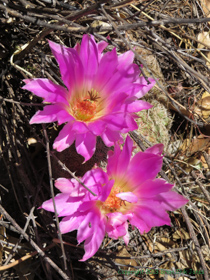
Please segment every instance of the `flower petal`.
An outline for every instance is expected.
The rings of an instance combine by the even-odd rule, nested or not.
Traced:
[[[56,195],[54,199],[55,200],[56,212],[57,212],[59,217],[61,216],[65,216],[70,215],[76,212],[81,203],[82,203],[81,198],[70,197],[69,194],[65,194],[61,193],[61,194]],[[53,201],[52,199],[51,199],[44,202],[41,207],[42,208],[48,211],[55,212]]]
[[[58,62],[62,79],[68,90],[74,91],[78,91],[80,90],[83,83],[84,77],[84,69],[82,63],[78,54],[77,51],[71,48],[66,48],[65,46],[57,44],[49,40],[49,44],[53,54]]]
[[[128,246],[129,240],[130,238],[128,230],[127,232],[123,237],[124,243],[125,241],[126,246]]]
[[[94,82],[93,83],[94,87],[98,89],[99,93],[101,91],[106,84],[111,78],[116,70],[116,69],[118,62],[117,56],[116,49],[114,49],[110,52],[105,53],[101,59],[98,70],[94,78]],[[111,94],[109,93],[107,92],[107,94]]]
[[[107,182],[106,185],[103,186],[101,193],[102,194],[98,196],[98,200],[103,201],[101,202],[105,202],[109,195],[111,191],[114,184],[114,180],[111,180]]]
[[[139,94],[136,94],[136,97],[139,98],[143,97],[155,84],[156,82],[154,79],[150,78],[148,78],[148,80],[150,83],[148,84],[145,78],[141,76],[142,77],[140,77],[135,81],[137,82],[142,85],[143,85],[142,89],[137,93]]]
[[[96,75],[98,69],[99,59],[98,52],[98,48],[93,36],[90,37],[89,35],[85,34],[82,39],[80,50],[80,58],[82,62],[83,66],[84,70],[85,68],[84,77],[85,75],[84,81],[85,85],[83,86],[87,89],[91,89],[94,76]]]
[[[64,206],[65,208],[65,205],[69,197],[69,195],[67,194],[59,194],[55,196],[56,209],[59,213],[61,209],[62,211]],[[54,212],[54,208],[53,201],[54,200],[50,199],[46,201],[42,204],[41,208],[42,208],[48,211],[53,212]]]
[[[150,153],[146,153],[140,152],[134,156],[131,161],[128,168],[126,176],[130,182],[132,182],[133,187],[134,187],[150,179],[154,179],[156,177],[162,166],[162,157]]]
[[[64,150],[73,144],[74,141],[76,137],[75,135],[76,134],[71,131],[72,127],[72,123],[67,123],[60,132],[56,139],[55,140],[53,145],[53,149],[55,149],[59,152],[63,151]]]
[[[86,201],[86,196],[82,204],[79,206],[78,211],[82,213],[83,212],[91,211],[94,207],[95,209],[96,200],[93,200],[96,198],[91,194],[92,195],[90,199],[90,196]]]
[[[124,128],[125,124],[125,120],[126,114],[122,113],[118,113],[114,114],[110,114],[105,117],[104,116],[104,120],[108,123],[108,129],[110,130],[117,131],[115,130],[119,131]]]
[[[75,213],[74,215],[68,216],[62,219],[62,220],[59,224],[61,233],[63,234],[66,233],[76,230],[77,230],[80,224],[84,218],[85,215],[83,215],[79,213]]]
[[[123,140],[121,136],[120,137],[120,132],[116,131],[113,131],[107,128],[102,134],[101,137],[106,146],[110,147],[111,146],[119,140],[122,142],[123,142]]]
[[[107,214],[108,219],[106,229],[107,233],[110,238],[117,239],[121,237],[127,236],[128,232],[128,228],[127,217],[121,213],[119,212],[114,212],[116,213],[111,213]],[[128,237],[129,238],[129,234]],[[129,239],[127,240],[129,241]]]
[[[138,128],[138,126],[134,119],[136,118],[136,115],[134,114],[130,114],[126,113],[125,115],[125,119],[124,117],[126,123],[125,127],[121,130],[121,133],[126,133],[130,131],[132,131]]]
[[[61,191],[63,193],[67,193],[71,195],[73,197],[80,197],[85,195],[86,191],[84,187],[81,187],[81,186],[77,180],[75,179],[58,178],[55,182],[55,187]]]
[[[129,84],[125,84],[123,88],[119,88],[115,90],[115,94],[119,94],[126,93],[127,97],[135,97],[135,101],[138,97],[139,99],[139,95],[141,91],[144,86],[145,85],[142,85],[138,83],[127,83]]]
[[[157,144],[145,150],[146,153],[152,153],[157,155],[161,155],[163,153],[164,145],[162,144]]]
[[[173,211],[181,207],[187,203],[188,201],[188,199],[187,199],[181,195],[173,191],[169,191],[169,192],[162,193],[158,195],[155,199],[161,202],[161,206],[164,207],[165,210],[169,211]]]
[[[74,118],[64,109],[62,105],[57,104],[55,105],[46,105],[42,111],[38,111],[32,118],[31,117],[30,124],[39,123],[48,123],[56,121],[58,121],[59,124],[61,124],[65,122],[70,121]]]
[[[158,178],[159,179],[151,180],[149,179],[142,183],[137,186],[135,190],[135,194],[142,198],[142,199],[146,198],[150,198],[155,196],[161,193],[164,193],[170,191],[173,186],[173,185],[166,182],[165,180]]]
[[[108,43],[104,41],[100,41],[97,45],[98,46],[98,50],[99,56],[103,51],[108,45]]]
[[[88,123],[88,127],[89,131],[90,131],[95,135],[100,136],[103,132],[105,129],[105,128],[107,125],[106,121],[103,121],[103,119],[100,119],[96,120],[93,122]]]
[[[129,51],[128,51],[124,53],[119,55],[118,57],[118,61],[119,67],[123,67],[125,68],[132,64],[135,56],[135,55],[131,50]]]
[[[135,82],[138,77],[140,72],[139,67],[135,64],[134,64],[127,66],[125,69],[120,67],[120,65],[118,65],[118,69],[115,72],[112,77],[102,89],[103,91],[108,92],[112,92],[113,96],[114,96],[115,91],[119,91],[119,89],[122,89],[122,92],[124,92],[123,88],[130,83]]]
[[[82,198],[80,197],[69,197],[65,205],[63,205],[63,209],[59,211],[58,212],[58,216],[61,217],[72,215],[78,212],[78,208],[79,208],[82,202]],[[57,210],[57,207],[56,208]]]
[[[98,168],[97,169],[93,169],[85,173],[82,180],[84,184],[88,187],[92,187],[92,186],[100,183],[102,185],[106,184],[108,181],[108,177],[107,175],[102,169]]]
[[[130,161],[132,151],[133,143],[133,142],[130,137],[127,137],[125,143],[124,148],[123,146],[123,151],[121,151],[119,145],[115,145],[115,150],[113,155],[109,157],[108,161],[107,170],[108,175],[112,178],[122,178],[126,172],[127,169]]]
[[[27,84],[22,88],[32,92],[36,95],[43,98],[45,102],[58,103],[63,103],[67,105],[68,105],[68,103],[66,99],[67,95],[67,92],[65,88],[59,85],[54,84],[53,82],[47,79],[43,79],[39,78],[41,79],[36,79],[28,80],[30,79],[24,80],[23,81]]]
[[[138,228],[141,234],[146,233],[151,230],[152,227],[157,226],[167,225],[171,226],[169,215],[161,208],[160,204],[156,203],[156,202],[151,200],[150,205],[149,204],[145,205],[136,206],[133,214],[133,217],[129,219],[130,223]]]
[[[72,126],[72,131],[79,134],[83,134],[88,132],[89,130],[86,124],[86,123],[81,122],[79,121],[75,121]]]
[[[140,71],[139,67],[135,64],[131,63],[131,60],[132,62],[134,56],[132,52],[130,51],[129,51],[119,56],[118,57],[118,65],[115,72],[107,83],[102,89],[107,92],[112,92],[114,97],[115,91],[119,91],[121,88],[123,93],[123,88],[127,85],[136,81],[139,76],[140,72]]]
[[[75,144],[77,152],[82,155],[85,159],[85,161],[89,160],[93,155],[95,151],[96,145],[96,136],[91,133],[92,132],[88,132],[84,134],[77,134],[76,137],[76,142]]]
[[[124,192],[116,194],[116,198],[117,197],[128,202],[132,203],[136,203],[138,200],[138,198],[134,193],[130,192]]]
[[[125,100],[127,101],[124,103],[122,107],[124,110],[124,111],[132,113],[134,112],[138,112],[142,110],[147,110],[153,107],[154,106],[149,103],[145,101],[140,100],[136,100],[129,102],[129,100]]]
[[[80,261],[85,261],[94,255],[98,250],[102,242],[105,235],[105,224],[106,224],[105,220],[102,220],[100,216],[96,215],[94,218],[94,220],[91,225],[91,226],[93,229],[93,234],[85,240],[84,247],[85,251],[85,255],[83,257]]]
[[[78,242],[80,243],[82,242],[89,237],[94,234],[94,225],[96,227],[101,223],[102,216],[98,208],[94,207],[94,208],[87,212],[83,220],[80,224],[78,228],[77,237]],[[96,231],[97,229],[95,227]]]
[[[107,119],[105,118],[110,118],[110,114],[112,118],[116,116],[112,116],[116,113],[118,114],[122,112],[124,113],[123,106],[124,103],[128,96],[127,93],[123,92],[120,92],[113,95],[111,93],[110,95],[106,97],[105,103],[107,107],[106,112],[107,112],[104,117],[103,120],[105,120],[109,123]]]

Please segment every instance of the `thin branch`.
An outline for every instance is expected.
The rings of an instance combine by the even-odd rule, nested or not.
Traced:
[[[14,254],[16,250],[17,250],[18,246],[23,238],[23,235],[21,234],[18,241],[15,246],[12,250],[12,251],[8,257],[4,265],[7,265],[9,263],[13,256],[13,252]],[[33,212],[35,208],[36,207],[33,207],[30,212],[23,230],[25,233],[27,229],[30,221],[33,214]]]
[[[20,263],[25,261],[34,256],[38,254],[38,251],[34,251],[36,252],[29,253],[26,255],[17,260],[15,260],[15,261],[11,263],[6,265],[0,266],[0,271],[4,271],[13,267],[20,264]],[[57,244],[53,243],[51,244],[45,248],[43,248],[43,251],[46,251],[52,248]],[[12,246],[12,244],[9,244],[9,246]]]
[[[52,175],[52,170],[50,157],[50,153],[49,140],[44,123],[43,125],[43,129],[46,142],[47,160],[48,164],[48,168],[50,184],[50,190],[52,198],[55,215],[56,223],[58,231],[58,236],[61,243],[62,256],[63,258],[64,263],[64,267],[65,271],[67,271],[67,267],[66,256],[64,247],[63,243],[62,236],[60,229],[58,215],[56,208],[55,197],[53,182]]]
[[[55,269],[55,271],[63,278],[61,279],[67,280],[71,280],[71,278],[62,271],[49,257],[47,257],[43,250],[29,237],[29,235],[24,232],[24,231],[15,221],[8,213],[3,207],[4,206],[0,205],[0,211],[2,214],[19,232],[31,245],[37,252],[37,253],[45,259],[45,261],[47,261],[51,267]]]
[[[193,171],[192,170],[192,175],[195,180],[195,181],[199,186],[202,191],[206,197],[209,203],[210,206],[210,197],[209,192],[205,189],[207,188],[203,187],[202,183],[198,180],[198,177],[197,177],[195,172]]]
[[[181,208],[181,209],[187,225],[190,235],[195,245],[195,248],[198,254],[201,264],[202,268],[204,272],[204,278],[205,280],[209,280],[208,273],[206,266],[206,264],[203,255],[201,251],[200,245],[197,238],[196,234],[191,223],[187,213],[184,207]]]
[[[47,27],[53,30],[61,30],[67,32],[77,32],[75,33],[82,32],[89,33],[98,32],[113,31],[114,29],[113,27],[109,26],[103,27],[105,26],[100,26],[95,28],[91,27],[64,27],[57,24],[50,24],[31,16],[23,15],[20,13],[1,4],[0,5],[0,9],[4,10],[9,14],[13,16],[21,18],[25,20],[26,21],[36,24],[40,26]],[[134,29],[141,27],[157,26],[170,24],[177,25],[177,24],[184,25],[197,24],[202,23],[206,23],[210,21],[210,18],[204,17],[206,18],[194,18],[190,19],[176,18],[172,18],[165,20],[155,20],[151,21],[141,22],[130,24],[125,24],[118,27],[118,31],[122,30],[123,31]],[[109,1],[101,1],[97,4],[95,4],[91,11],[93,12],[97,8],[100,3],[104,3]],[[76,17],[75,15],[75,18],[80,17],[80,13],[82,13],[82,15],[85,15],[84,11],[80,11]],[[87,13],[89,13],[90,9],[88,8],[86,12]],[[67,17],[64,18],[68,19],[72,16],[71,15]],[[62,17],[60,21],[62,22]]]

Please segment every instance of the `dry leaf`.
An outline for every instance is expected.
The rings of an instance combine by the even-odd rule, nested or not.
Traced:
[[[119,246],[118,249],[118,254],[117,252],[116,256],[124,257],[128,257],[129,258],[127,259],[120,259],[116,258],[116,262],[120,264],[128,265],[132,266],[136,266],[138,265],[134,259],[130,259],[129,257],[131,257],[131,256],[128,252],[125,247]],[[132,268],[131,270],[133,270]]]
[[[162,244],[158,242],[156,242],[154,247],[157,253],[158,252],[164,251],[168,249],[167,247]],[[165,254],[163,257],[163,258],[167,257],[170,258],[170,259],[172,262],[176,260],[174,259],[172,254],[168,253],[169,254]],[[171,243],[173,244],[175,243],[170,240],[170,244],[168,244],[168,247],[172,246],[171,245]],[[166,244],[167,246],[167,243],[165,243]]]
[[[203,254],[205,260],[208,261],[210,260],[210,250],[208,246],[209,245],[203,245],[202,247],[201,245],[201,250]]]
[[[110,27],[111,25],[109,23],[98,20],[94,20],[90,25],[91,27],[96,28],[98,27],[100,29],[102,27]],[[98,32],[98,34],[106,34],[107,32],[108,31],[104,31],[102,32]]]
[[[184,154],[188,157],[192,156],[193,154],[197,152],[206,150],[210,145],[210,138],[195,138],[190,141],[189,139],[185,139],[180,149],[182,152]]]
[[[202,96],[202,99],[208,96],[210,96],[210,93],[206,92],[208,91],[205,91]]]
[[[174,278],[173,278],[169,275],[167,275],[167,280],[174,280]]]
[[[210,96],[208,96],[204,98],[199,101],[198,104],[202,111],[202,115],[204,119],[207,119],[210,115]]]
[[[178,229],[172,236],[173,236],[173,240],[183,239],[187,240],[190,239],[189,233],[187,232],[182,228]]]
[[[208,46],[210,49],[210,37],[209,32],[202,31],[204,32],[200,32],[197,37],[198,41],[199,41],[205,44],[207,48]],[[199,43],[198,44],[198,49],[202,49],[206,47],[202,44],[200,43]]]
[[[198,40],[199,41],[203,43],[204,44],[198,43],[198,49],[203,49],[205,48],[210,49],[210,37],[209,32],[204,32],[204,31],[200,33],[199,33],[197,38]],[[206,63],[207,66],[210,67],[210,50],[209,52],[205,52],[204,55],[207,56],[208,59]]]
[[[202,155],[201,154],[200,160],[202,164],[203,168],[208,169],[209,167],[208,168],[208,163],[206,161],[205,157]],[[210,149],[209,147],[206,151],[207,155],[210,156]]]
[[[200,0],[202,8],[207,17],[210,17],[210,0]]]
[[[205,119],[208,119],[210,115],[210,94],[207,92],[205,92],[202,97],[197,103],[194,110],[197,114]]]

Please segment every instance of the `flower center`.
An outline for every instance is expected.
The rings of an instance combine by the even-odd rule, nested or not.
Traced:
[[[81,99],[76,101],[72,107],[72,111],[73,115],[77,120],[86,122],[92,120],[100,110],[100,105],[98,101],[98,99],[100,99],[97,92],[93,90],[89,91],[88,90],[88,95]]]
[[[105,202],[103,202],[101,206],[101,210],[107,213],[111,212],[115,212],[116,211],[121,207],[123,202],[120,198],[116,197],[116,193],[117,194],[121,192],[120,187],[114,186],[113,186],[111,191],[108,197]]]

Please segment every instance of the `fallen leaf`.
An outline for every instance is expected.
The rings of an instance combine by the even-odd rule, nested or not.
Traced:
[[[206,91],[205,91],[202,96],[202,99],[208,96],[210,96],[210,93]]]
[[[199,106],[201,109],[203,118],[206,119],[208,119],[210,115],[210,96],[208,96],[202,99],[198,102]]]
[[[210,37],[209,32],[202,31],[204,32],[200,32],[197,37],[198,41],[199,41],[198,45],[198,49],[210,49]],[[206,56],[207,56],[207,59],[206,64],[209,68],[210,66],[210,51],[208,51],[203,54]]]
[[[197,37],[198,41],[199,41],[205,44],[207,46],[202,45],[204,44],[198,43],[198,49],[203,49],[205,47],[209,47],[210,49],[210,37],[209,32],[202,31],[204,32],[200,32]]]
[[[100,29],[102,27],[110,27],[111,25],[109,23],[98,20],[95,20],[89,25],[94,28],[99,28]],[[98,34],[106,34],[107,32],[108,31],[104,31],[102,32],[98,32]]]
[[[180,149],[184,155],[185,154],[188,157],[192,156],[193,154],[197,152],[206,150],[210,145],[210,138],[195,138],[190,141],[189,139],[185,139]]]
[[[118,254],[117,252],[116,256],[123,257],[128,257],[128,259],[121,259],[116,258],[116,262],[120,264],[128,265],[132,266],[136,266],[138,265],[136,261],[134,259],[130,259],[131,255],[130,255],[125,247],[119,246],[118,249]],[[133,270],[133,269],[134,268],[130,269]]]
[[[208,163],[207,163],[205,158],[202,154],[200,158],[203,168],[208,169]],[[210,148],[208,148],[206,152],[208,153],[206,154],[210,156]]]
[[[182,228],[179,229],[172,235],[174,240],[182,239],[186,240],[190,239],[189,233],[187,232]]]
[[[200,0],[202,8],[207,17],[210,17],[210,0]]]

